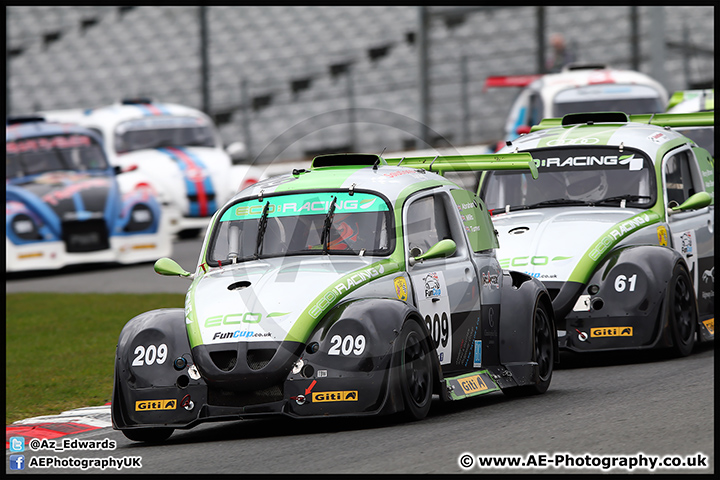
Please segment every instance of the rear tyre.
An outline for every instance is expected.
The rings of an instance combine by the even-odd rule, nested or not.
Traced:
[[[431,405],[433,389],[433,367],[431,353],[422,330],[414,320],[406,321],[395,343],[394,350],[395,364],[398,368],[400,384],[405,408],[403,416],[408,420],[419,420],[427,416]]]
[[[174,430],[173,428],[140,428],[138,429],[130,429],[122,430],[122,432],[129,440],[151,443],[161,443],[168,439],[172,434]]]
[[[503,391],[506,395],[516,397],[541,394],[546,392],[551,382],[554,365],[554,338],[552,330],[551,317],[547,307],[538,299],[535,309],[533,321],[534,334],[533,343],[533,361],[537,363],[537,383],[530,385],[508,388]]]
[[[678,263],[674,268],[672,279],[668,285],[666,314],[673,341],[673,354],[681,357],[690,355],[693,349],[695,341],[698,315],[694,289],[686,269],[682,264]]]

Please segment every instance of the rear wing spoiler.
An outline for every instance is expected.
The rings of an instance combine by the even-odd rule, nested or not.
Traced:
[[[435,156],[391,158],[385,159],[389,165],[394,165],[425,170],[441,174],[445,172],[504,170],[530,170],[533,179],[538,179],[538,172],[536,164],[530,153],[526,152],[517,153],[491,154]]]
[[[595,113],[569,114],[561,118],[547,118],[542,120],[539,124],[532,127],[531,132],[555,127],[576,125],[590,123],[638,123],[649,124],[664,127],[714,126],[714,112],[675,113],[675,114],[664,113],[627,115],[621,112],[597,112]]]

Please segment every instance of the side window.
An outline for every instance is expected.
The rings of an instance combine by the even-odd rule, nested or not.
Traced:
[[[406,230],[405,233],[409,250],[418,248],[422,254],[442,239],[453,239],[451,232],[443,199],[440,195],[436,194],[415,201],[408,207],[407,214]]]
[[[675,202],[680,205],[697,191],[693,180],[692,171],[690,165],[690,151],[686,150],[669,157],[665,165],[664,172],[667,194],[666,203]],[[675,203],[671,204],[675,207]]]
[[[534,93],[530,98],[530,114],[528,120],[527,126],[532,126],[540,123],[540,122],[545,116],[543,112],[542,96],[538,93]]]

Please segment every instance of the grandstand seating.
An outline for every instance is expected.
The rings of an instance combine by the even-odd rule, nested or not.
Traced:
[[[244,115],[249,115],[251,154],[263,152],[283,158],[300,158],[307,152],[349,144],[352,129],[345,124],[350,104],[364,110],[355,129],[357,151],[397,150],[414,142],[419,115],[417,34],[418,6],[298,6],[292,7],[208,6],[211,112],[233,112],[230,122],[219,125],[225,144],[244,139]],[[200,60],[199,7],[8,6],[6,10],[10,101],[11,114],[41,110],[98,106],[132,95],[202,107]],[[431,129],[451,142],[482,143],[498,138],[515,91],[511,89],[484,92],[481,86],[488,75],[536,73],[535,39],[536,6],[479,8],[456,20],[430,16],[429,44]],[[628,7],[569,7],[546,7],[547,32],[561,31],[579,48],[580,60],[609,63],[618,68],[630,67]],[[713,7],[666,7],[666,38],[680,41],[684,23],[693,25],[693,43],[713,45]],[[686,79],[680,67],[682,56],[669,51],[668,90],[685,88]],[[269,96],[269,103],[258,109],[243,109],[241,82],[245,81],[248,98]],[[347,73],[334,75],[330,67],[348,63],[354,100],[348,100]],[[462,106],[460,61],[466,61],[468,104]],[[648,35],[642,35],[642,68],[649,68]],[[713,59],[710,55],[696,71],[713,76]],[[648,14],[640,16],[643,33],[652,28]],[[372,117],[371,111],[394,124],[392,129]],[[341,122],[334,128],[323,124],[332,121]],[[470,126],[462,124],[467,113]],[[319,131],[312,134],[314,120]],[[643,14],[651,7],[638,7]],[[299,138],[285,138],[294,132]]]

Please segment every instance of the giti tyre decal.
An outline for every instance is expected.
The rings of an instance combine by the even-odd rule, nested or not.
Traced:
[[[401,272],[399,265],[391,260],[382,260],[353,271],[345,275],[328,287],[310,302],[307,308],[302,312],[289,331],[285,340],[295,342],[305,342],[319,321],[341,300],[349,294],[361,287],[379,278]]]
[[[637,214],[612,226],[595,242],[591,246],[582,257],[568,278],[568,282],[575,282],[583,284],[587,282],[595,268],[600,263],[607,253],[611,251],[617,244],[625,238],[641,229],[660,222],[662,218],[660,215],[650,210]]]
[[[441,271],[425,272],[411,275],[411,280],[417,299],[417,308],[421,314],[436,348],[439,361],[441,365],[448,364],[452,361],[452,329],[449,297],[446,282]]]
[[[206,171],[206,167],[198,157],[185,148],[166,147],[157,149],[157,150],[171,157],[178,165],[184,177],[187,191],[187,195],[190,205],[189,216],[194,217],[206,217],[216,211],[217,207],[214,189],[210,178]]]

